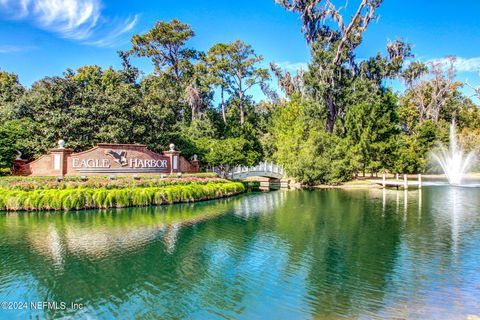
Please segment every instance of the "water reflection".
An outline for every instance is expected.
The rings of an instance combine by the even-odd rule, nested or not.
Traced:
[[[245,198],[235,206],[234,213],[235,215],[240,217],[247,218],[256,217],[260,215],[266,215],[274,213],[277,209],[283,205],[287,196],[288,191],[282,191],[266,193],[264,194],[258,194],[255,196]]]
[[[186,205],[63,214],[11,214],[0,216],[0,298],[4,300],[18,299],[83,302],[88,308],[81,312],[70,310],[58,311],[44,310],[15,312],[0,309],[0,318],[88,316],[94,318],[204,318],[274,319],[335,318],[464,318],[471,314],[480,314],[480,264],[478,260],[480,239],[479,190],[474,188],[427,187],[421,190],[325,190],[258,193],[229,199]]]
[[[414,213],[413,206],[416,205],[418,214],[416,221],[407,221],[402,232],[402,242],[393,274],[398,277],[392,286],[398,290],[388,291],[388,303],[384,309],[383,316],[388,316],[396,312],[399,317],[414,318],[464,319],[470,314],[478,314],[480,309],[480,279],[474,270],[479,270],[478,256],[479,252],[478,245],[480,240],[479,225],[480,206],[479,197],[479,190],[471,188],[460,188],[452,187],[446,188],[438,187],[425,190],[411,191],[403,198],[403,203],[408,203],[408,212]],[[407,214],[408,220],[413,215]],[[404,292],[404,296],[398,294]],[[412,195],[414,199],[410,201]]]

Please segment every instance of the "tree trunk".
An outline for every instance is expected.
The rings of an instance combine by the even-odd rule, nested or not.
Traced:
[[[336,110],[334,100],[332,95],[327,93],[326,97],[327,111],[326,128],[327,132],[332,133],[333,133],[336,117]]]
[[[245,117],[243,101],[243,92],[240,91],[239,95],[239,99],[240,117],[240,122],[241,126],[243,126],[245,121]]]
[[[226,113],[224,99],[224,88],[225,87],[221,86],[221,101],[222,115],[224,123],[225,124],[227,123],[226,118]]]

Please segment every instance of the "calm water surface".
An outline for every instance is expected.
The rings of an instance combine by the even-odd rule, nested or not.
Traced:
[[[187,205],[102,211],[89,211],[65,214],[25,213],[0,215],[0,301],[20,302],[47,301],[84,304],[83,310],[31,310],[0,310],[0,319],[48,318],[121,319],[373,319],[463,319],[480,314],[480,188],[427,187],[420,191],[372,190],[329,190],[277,192],[250,194],[235,198]]]

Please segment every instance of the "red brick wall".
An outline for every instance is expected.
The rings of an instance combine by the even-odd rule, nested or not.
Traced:
[[[14,172],[15,175],[22,175],[29,176],[27,175],[40,176],[47,176],[52,175],[53,163],[53,155],[47,154],[32,162],[15,167]]]
[[[111,144],[99,144],[99,145],[87,151],[76,153],[72,153],[67,149],[52,149],[51,153],[43,156],[36,160],[26,164],[18,164],[13,174],[20,175],[45,176],[53,176],[62,175],[62,172],[54,170],[54,166],[53,153],[63,153],[64,157],[63,168],[63,175],[69,176],[92,175],[113,175],[117,174],[122,175],[145,174],[168,174],[171,170],[171,163],[169,155],[158,154],[147,149],[145,145]],[[179,155],[179,171],[185,173],[198,171],[198,165],[191,163],[183,157]],[[126,153],[124,158],[119,159],[107,154],[111,150],[119,154],[123,151]]]

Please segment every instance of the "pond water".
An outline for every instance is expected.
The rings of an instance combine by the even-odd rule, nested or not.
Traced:
[[[29,303],[46,301],[58,303],[57,308],[35,305],[19,306],[22,310],[10,310],[3,303],[0,312],[1,319],[49,318],[126,319],[334,319],[342,318],[377,319],[463,319],[480,314],[480,188],[425,187],[421,191],[371,190],[338,190],[282,191],[248,194],[233,198],[185,205],[67,213],[21,213],[0,215],[0,301]]]

